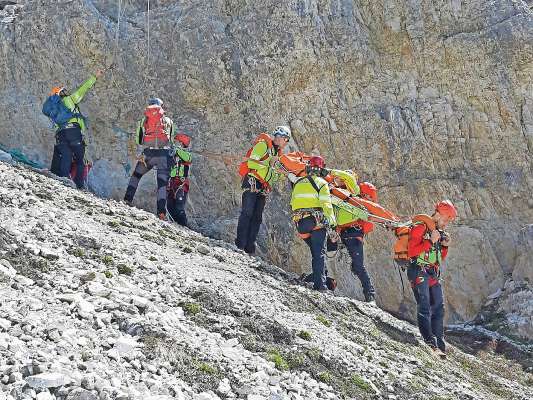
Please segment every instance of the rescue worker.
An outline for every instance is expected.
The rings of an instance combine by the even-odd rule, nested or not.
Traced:
[[[431,217],[435,223],[436,229],[430,232],[425,223],[414,224],[409,233],[408,254],[411,260],[407,270],[407,274],[417,303],[417,321],[420,332],[425,342],[435,350],[440,350],[441,356],[445,356],[446,346],[444,339],[443,321],[444,317],[444,304],[442,287],[439,281],[440,273],[439,268],[441,262],[447,257],[450,238],[444,230],[448,224],[456,218],[457,212],[451,201],[445,200],[436,204],[434,213]]]
[[[103,74],[103,70],[98,70],[95,74],[88,79],[78,88],[73,93],[69,93],[65,87],[58,86],[53,88],[50,95],[60,95],[61,102],[70,114],[66,122],[59,125],[55,123],[56,131],[56,143],[52,160],[51,172],[61,177],[69,177],[71,173],[72,162],[76,164],[74,182],[79,189],[84,188],[85,184],[84,170],[85,166],[85,150],[84,133],[87,127],[87,120],[80,112],[79,105],[88,91],[93,87],[96,82]]]
[[[277,126],[271,135],[261,134],[256,141],[255,145],[248,151],[246,160],[241,165],[240,171],[242,178],[242,206],[239,218],[235,243],[237,247],[249,254],[254,254],[256,249],[256,241],[262,220],[262,216],[268,195],[272,189],[272,185],[278,181],[283,174],[275,167],[283,150],[291,138],[291,129],[286,126]]]
[[[176,135],[174,142],[175,144],[175,163],[170,172],[170,176],[167,193],[167,209],[173,221],[183,226],[187,226],[187,218],[185,209],[189,190],[189,174],[192,158],[191,152],[187,150],[190,145],[191,138],[182,132]]]
[[[368,221],[368,214],[367,212],[344,201],[332,195],[332,201],[337,223],[337,231],[351,258],[351,269],[353,274],[357,276],[361,283],[365,302],[371,302],[375,300],[375,290],[369,275],[364,264],[364,237],[373,230],[373,224]],[[367,182],[363,182],[358,185],[355,176],[347,171],[331,170],[330,173],[337,183],[339,178],[343,181],[342,183],[350,193],[375,202],[377,201],[377,191],[374,185]]]
[[[165,115],[162,99],[157,98],[153,98],[148,101],[148,106],[145,110],[143,118],[138,122],[138,126],[136,132],[137,154],[137,164],[131,177],[123,200],[130,205],[132,204],[140,179],[154,167],[157,171],[157,214],[160,219],[165,220],[166,216],[167,190],[170,169],[173,163],[171,150],[174,133],[173,121]]]
[[[328,183],[319,176],[326,174],[324,158],[315,155],[309,160],[306,177],[296,178],[291,195],[291,207],[293,211],[293,220],[299,234],[308,246],[312,255],[313,289],[321,291],[327,291],[325,256],[325,245],[328,231],[333,232],[336,224]],[[332,241],[336,241],[338,237],[333,233]]]

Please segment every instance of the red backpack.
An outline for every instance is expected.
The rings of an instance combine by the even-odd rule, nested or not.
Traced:
[[[240,163],[238,172],[241,177],[245,177],[249,173],[251,172],[247,164],[248,160],[250,160],[250,156],[253,150],[253,147],[258,143],[262,141],[266,142],[267,146],[270,151],[273,145],[273,140],[271,136],[266,133],[261,133],[255,140],[253,145],[247,152],[244,160]],[[263,161],[270,157],[269,151],[258,161]]]
[[[143,126],[144,128],[144,134],[142,140],[142,144],[149,145],[153,145],[154,147],[158,147],[162,145],[166,145],[169,143],[169,139],[165,129],[164,111],[159,105],[151,105],[146,108],[144,113],[145,119]]]

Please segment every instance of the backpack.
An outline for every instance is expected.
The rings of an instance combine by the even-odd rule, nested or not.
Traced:
[[[247,163],[250,158],[254,146],[258,143],[262,141],[266,142],[268,149],[269,150],[273,147],[273,140],[271,136],[266,133],[261,133],[255,140],[253,145],[247,152],[244,160],[240,163],[238,172],[240,176],[244,178],[248,174],[252,171],[249,168]],[[270,157],[269,151],[259,160],[259,161],[263,161]]]
[[[401,267],[406,267],[410,261],[408,254],[408,245],[411,229],[416,225],[423,223],[426,227],[426,232],[434,230],[436,228],[435,223],[431,217],[425,214],[419,214],[412,217],[410,225],[396,228],[394,232],[397,239],[393,247],[394,254],[393,257],[394,261]]]
[[[170,141],[165,129],[165,112],[159,105],[150,105],[145,110],[144,114],[145,118],[143,126],[144,130],[144,134],[142,136],[141,144],[157,147],[168,144]]]
[[[78,112],[74,112],[67,108],[63,102],[61,96],[54,94],[56,95],[49,96],[43,105],[42,109],[42,113],[48,117],[54,124],[60,127],[64,126],[70,120],[73,118],[80,118],[85,119],[82,114]]]

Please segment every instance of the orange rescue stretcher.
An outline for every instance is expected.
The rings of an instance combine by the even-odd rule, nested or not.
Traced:
[[[395,214],[376,203],[371,201],[354,195],[347,190],[335,186],[333,175],[328,175],[324,178],[330,185],[330,193],[340,199],[356,207],[361,208],[369,213],[369,221],[388,227],[396,227],[403,224]],[[289,173],[292,173],[298,177],[302,177],[306,175],[306,165],[311,156],[305,154],[301,152],[292,152],[279,157],[280,168]]]

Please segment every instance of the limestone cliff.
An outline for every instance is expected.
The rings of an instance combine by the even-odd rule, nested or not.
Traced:
[[[213,0],[151,1],[149,14],[146,0],[0,1],[0,104],[3,111],[0,126],[0,144],[20,148],[45,164],[50,162],[54,137],[47,120],[40,113],[40,107],[51,86],[60,82],[72,88],[98,67],[112,67],[88,97],[82,108],[90,116],[89,149],[94,166],[90,180],[92,190],[103,196],[120,199],[133,164],[129,135],[149,95],[162,97],[178,126],[194,136],[194,150],[233,156],[242,154],[258,132],[288,122],[295,133],[292,148],[307,151],[317,148],[331,166],[356,169],[361,178],[376,183],[383,204],[404,216],[430,211],[436,199],[450,198],[459,206],[460,220],[451,230],[454,242],[445,274],[449,322],[472,319],[490,294],[500,289],[508,275],[531,276],[530,249],[524,227],[533,222],[532,179],[533,119],[533,16],[530,2],[517,0],[286,0]],[[196,217],[195,227],[218,238],[232,239],[241,196],[235,166],[222,157],[195,156],[190,213]],[[282,185],[269,202],[261,238],[262,250],[273,262],[291,271],[308,270],[308,251],[295,237],[288,214],[288,189]],[[367,263],[377,287],[379,305],[407,316],[413,308],[411,293],[401,291],[399,280],[390,260],[391,234],[378,229],[367,241]],[[341,292],[356,296],[361,292],[350,273],[345,255],[329,266],[340,282]],[[138,205],[152,209],[154,182],[145,177],[144,190],[138,193]]]

